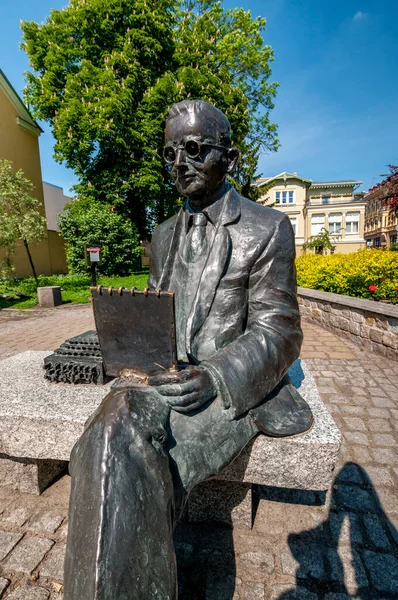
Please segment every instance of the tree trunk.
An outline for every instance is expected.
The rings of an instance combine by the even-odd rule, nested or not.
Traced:
[[[33,276],[37,285],[38,285],[38,279],[34,265],[30,251],[28,244],[24,238],[23,241],[26,251],[28,255],[29,260],[33,274]]]

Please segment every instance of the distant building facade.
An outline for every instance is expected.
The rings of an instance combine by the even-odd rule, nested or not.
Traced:
[[[365,225],[364,236],[368,247],[389,247],[398,243],[398,217],[395,209],[389,206],[384,200],[383,188],[375,186],[375,189],[371,190],[365,197],[366,204],[365,213]]]
[[[40,201],[42,208],[42,214],[47,217],[45,205],[45,197],[42,178],[38,138],[43,131],[34,120],[18,95],[0,68],[0,158],[10,160],[15,171],[22,169],[25,175],[34,185],[33,195]],[[47,230],[46,234],[39,244],[31,244],[30,249],[37,274],[50,274],[63,273],[67,272],[64,243],[58,232],[52,225]],[[27,254],[22,244],[18,244],[13,261],[15,265],[15,276],[20,277],[31,276],[32,274]],[[3,257],[6,251],[0,247],[0,261]]]
[[[349,253],[365,247],[364,230],[365,200],[362,193],[355,192],[362,182],[353,180],[321,182],[316,182],[302,177],[295,173],[284,172],[276,176],[258,179],[255,184],[259,189],[263,188],[264,192],[259,199],[259,203],[273,207],[287,214],[290,219],[295,234],[297,255],[301,255],[303,244],[315,235],[326,229],[329,233],[336,252]]]

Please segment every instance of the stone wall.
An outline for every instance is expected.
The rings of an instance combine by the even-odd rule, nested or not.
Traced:
[[[335,332],[339,335],[343,335],[383,356],[397,360],[398,356],[398,306],[384,303],[299,287],[298,294],[301,315],[304,320],[313,322]]]

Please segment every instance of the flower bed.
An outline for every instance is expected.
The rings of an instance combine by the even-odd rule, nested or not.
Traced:
[[[398,303],[398,252],[379,249],[370,249],[348,254],[321,255],[307,254],[299,257],[296,261],[298,285],[302,287],[355,297],[379,301],[387,301],[394,304]]]

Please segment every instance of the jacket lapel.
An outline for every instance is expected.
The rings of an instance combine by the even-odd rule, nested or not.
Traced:
[[[183,209],[180,209],[171,239],[170,245],[167,252],[167,256],[164,264],[158,286],[159,289],[168,290],[176,253],[181,243],[181,236],[185,235],[184,226],[184,213]]]
[[[192,345],[195,336],[201,328],[209,313],[218,286],[224,271],[231,252],[231,239],[227,226],[235,221],[239,218],[241,210],[241,205],[240,198],[237,192],[231,187],[227,192],[224,197],[220,220],[217,226],[212,245],[207,258],[187,322],[186,334],[187,354],[192,354]]]

